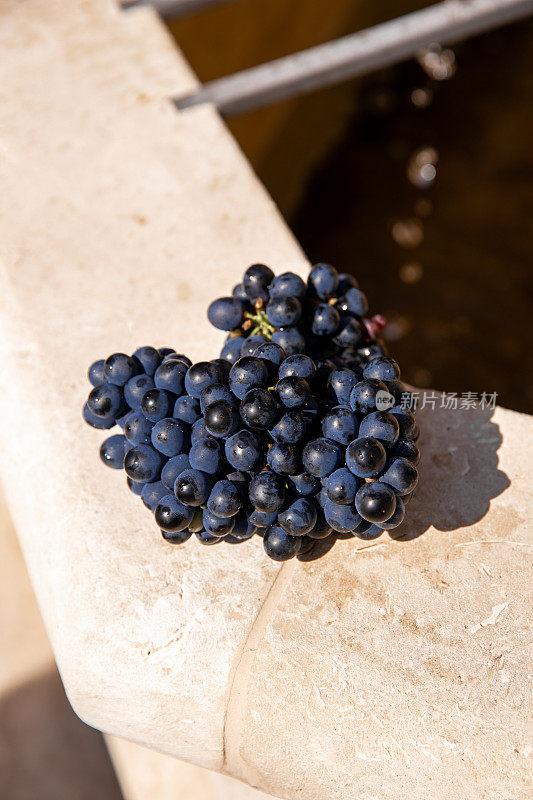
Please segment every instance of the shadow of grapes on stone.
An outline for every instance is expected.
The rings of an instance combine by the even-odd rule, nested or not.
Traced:
[[[505,491],[511,485],[508,476],[498,468],[498,451],[502,443],[502,436],[498,425],[492,419],[494,412],[493,408],[481,408],[455,409],[426,407],[416,413],[421,432],[418,444],[421,452],[418,485],[408,506],[405,520],[401,526],[390,532],[391,537],[400,542],[415,539],[432,527],[439,531],[450,531],[470,526],[480,521],[489,511],[491,501]]]

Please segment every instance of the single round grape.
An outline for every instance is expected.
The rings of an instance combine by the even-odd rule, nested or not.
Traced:
[[[130,378],[137,374],[140,370],[140,363],[134,358],[123,353],[116,353],[106,358],[104,366],[104,373],[105,377],[108,382],[117,386],[124,386]]]
[[[212,513],[208,508],[204,508],[202,514],[203,524],[206,532],[210,534],[211,536],[222,537],[231,533],[234,527],[235,521],[235,517],[220,517]]]
[[[275,277],[273,272],[268,266],[258,263],[248,267],[244,274],[242,284],[248,298],[252,301],[258,299],[266,300],[269,295],[269,287]]]
[[[308,532],[307,536],[308,536],[315,540],[327,538],[331,534],[333,529],[326,519],[322,507],[315,505],[317,516],[315,524],[312,529]]]
[[[352,532],[354,536],[365,541],[373,540],[383,535],[383,528],[369,522],[363,520]]]
[[[179,501],[188,506],[198,507],[205,504],[210,493],[212,486],[211,479],[206,473],[196,469],[189,468],[182,471],[176,479],[173,487],[175,495]]]
[[[124,458],[124,468],[126,473],[132,480],[143,483],[150,482],[157,480],[160,476],[163,464],[162,456],[154,448],[147,445],[136,445],[127,452]]]
[[[165,418],[155,423],[151,433],[151,443],[158,451],[168,458],[175,456],[183,452],[188,436],[184,425],[174,418]]]
[[[244,320],[244,316],[245,306],[242,300],[232,297],[224,297],[214,300],[208,307],[207,315],[210,323],[217,329],[225,331],[231,331],[239,327]]]
[[[232,297],[236,298],[240,300],[246,301],[249,299],[247,295],[243,284],[239,283],[234,286],[232,292]]]
[[[129,407],[134,410],[139,410],[141,406],[141,401],[144,394],[147,390],[154,388],[154,382],[151,377],[146,374],[142,373],[131,378],[124,386],[124,398]]]
[[[82,415],[85,422],[95,429],[103,430],[107,430],[111,428],[115,425],[115,419],[112,417],[106,419],[96,416],[90,408],[87,403],[85,403],[82,410]]]
[[[323,478],[329,475],[342,464],[344,452],[338,443],[325,438],[317,438],[306,445],[303,451],[302,458],[302,462],[305,470],[316,477]]]
[[[326,299],[334,295],[337,289],[339,281],[339,277],[337,272],[334,267],[326,263],[317,263],[312,269],[308,278],[308,285],[320,299]]]
[[[416,427],[416,420],[413,413],[408,408],[404,408],[398,405],[396,405],[386,410],[397,419],[399,426],[399,434],[400,438],[408,440],[411,439]]]
[[[347,313],[354,314],[359,317],[365,316],[368,312],[369,307],[367,299],[365,294],[357,288],[352,287],[343,295],[339,299],[337,305],[340,313]]]
[[[133,481],[128,475],[127,479],[127,483],[128,487],[133,494],[137,496],[141,496],[143,488],[144,488],[145,484],[141,482]]]
[[[211,360],[211,363],[216,366],[220,370],[221,374],[220,382],[224,385],[226,385],[229,379],[229,374],[231,369],[231,365],[224,359],[219,357]]]
[[[154,376],[154,381],[156,388],[165,390],[174,394],[179,395],[184,393],[185,378],[189,368],[186,363],[178,358],[173,357],[164,360],[162,364],[157,369]]]
[[[356,383],[350,394],[350,406],[354,412],[366,415],[376,409],[376,399],[378,393],[382,393],[386,396],[388,392],[387,386],[382,381],[371,379],[365,379]]]
[[[139,348],[134,352],[133,357],[137,359],[145,373],[152,378],[154,374],[161,362],[163,357],[159,351],[153,347],[149,346],[144,346]]]
[[[185,530],[173,532],[169,532],[161,530],[162,537],[169,543],[175,545],[180,545],[185,543],[189,540],[192,535],[191,531],[185,529]]]
[[[223,400],[221,400],[210,405],[205,409],[204,416],[205,427],[209,434],[217,438],[223,438],[231,435],[238,429],[240,421],[238,413],[233,405]]]
[[[272,559],[279,562],[283,562],[289,560],[299,552],[301,545],[300,538],[292,536],[285,531],[281,527],[276,525],[268,529],[263,538],[263,543],[266,554]]]
[[[272,335],[272,341],[280,346],[285,352],[287,356],[305,352],[306,348],[306,340],[304,336],[297,327],[288,327],[282,330],[276,330]]]
[[[405,458],[416,466],[417,466],[420,460],[420,453],[416,444],[412,441],[399,438],[393,447],[390,448],[388,452],[390,458]]]
[[[296,444],[302,439],[306,431],[307,424],[303,415],[300,411],[286,411],[274,427],[270,429],[269,433],[273,440],[282,443]]]
[[[105,382],[106,378],[105,379],[104,367],[105,361],[102,359],[94,362],[89,368],[87,374],[88,379],[91,384],[95,387]]]
[[[256,355],[255,354],[256,349],[261,345],[267,343],[267,339],[261,335],[256,334],[250,336],[243,339],[240,350],[240,357],[244,357]]]
[[[356,495],[355,504],[358,514],[369,522],[377,524],[387,521],[394,513],[396,506],[396,496],[394,490],[386,484],[379,481],[371,481],[361,486]]]
[[[161,480],[169,490],[174,491],[175,486],[175,482],[179,475],[185,470],[190,468],[190,464],[188,454],[180,454],[169,459],[163,467],[161,474]]]
[[[215,383],[220,383],[223,378],[220,368],[210,362],[198,362],[189,368],[185,377],[185,389],[188,394],[196,398],[200,398],[202,390]]]
[[[357,419],[353,412],[343,406],[336,406],[325,415],[322,424],[322,432],[325,437],[346,446],[354,439],[357,434],[359,426]]]
[[[287,296],[279,296],[271,299],[266,306],[266,314],[269,322],[277,328],[295,325],[300,320],[302,313],[302,307],[300,301],[297,297]]]
[[[396,458],[387,463],[385,471],[381,475],[380,480],[392,487],[397,495],[406,495],[411,493],[416,487],[418,480],[418,472],[415,465],[410,461],[404,458]]]
[[[400,370],[397,362],[393,359],[380,356],[371,360],[366,366],[363,373],[365,379],[373,379],[383,381],[398,381],[400,378]]]
[[[202,416],[199,400],[188,395],[184,395],[178,397],[175,403],[173,411],[173,415],[176,419],[192,425]]]
[[[257,527],[262,528],[266,528],[271,526],[276,523],[278,515],[278,511],[270,512],[262,512],[254,509],[249,512],[249,518],[252,523]]]
[[[193,509],[179,502],[174,495],[169,493],[160,499],[154,510],[155,521],[161,530],[171,533],[177,533],[185,530],[192,519],[194,513]]]
[[[376,439],[382,443],[385,448],[394,445],[399,437],[399,426],[398,422],[394,416],[387,412],[381,411],[377,411],[369,414],[361,421],[358,434],[362,437],[371,437]]]
[[[170,393],[160,389],[154,388],[145,392],[141,400],[141,411],[148,420],[154,423],[169,416],[173,408],[174,402]]]
[[[268,342],[258,346],[252,355],[263,360],[267,369],[269,377],[269,381],[275,382],[278,375],[278,369],[280,365],[286,357],[284,350],[280,346],[273,342]]]
[[[124,404],[123,392],[119,387],[111,383],[104,383],[99,386],[93,388],[88,397],[87,404],[93,415],[103,420],[115,420],[122,415]]]
[[[385,466],[386,458],[386,452],[384,447],[379,440],[369,437],[364,437],[353,440],[348,446],[346,452],[346,463],[350,471],[359,478],[369,478],[378,476]]]
[[[340,317],[339,313],[334,306],[326,303],[321,303],[316,309],[314,315],[312,325],[312,333],[317,336],[332,336],[338,328],[340,323]]]
[[[234,337],[230,337],[225,343],[221,352],[221,358],[227,361],[231,364],[235,363],[241,356],[241,348],[244,341],[244,336],[236,336]]]
[[[308,383],[305,379],[296,377],[285,377],[280,379],[276,385],[276,392],[282,404],[286,407],[292,409],[299,409],[306,405],[311,396],[311,391]]]
[[[222,461],[222,456],[219,443],[215,439],[207,438],[194,443],[189,453],[189,460],[191,467],[212,475],[216,474],[220,470]]]
[[[232,405],[236,406],[236,401],[234,396],[227,386],[221,383],[215,383],[208,387],[202,391],[199,399],[200,403],[200,409],[203,414],[208,406],[219,401],[224,401]]]
[[[242,542],[252,537],[256,531],[256,527],[249,517],[246,511],[243,509],[234,516],[234,526],[230,535],[236,542]]]
[[[219,480],[214,485],[209,496],[207,503],[208,508],[214,515],[224,518],[235,516],[241,509],[243,505],[241,495],[237,486],[228,480]]]
[[[229,379],[229,387],[235,396],[241,400],[250,389],[257,388],[266,388],[268,381],[268,374],[266,366],[262,360],[253,356],[245,356],[238,360],[231,368]]]
[[[145,506],[152,511],[154,511],[159,501],[169,493],[168,487],[160,481],[151,483],[143,484],[141,495],[141,498]]]
[[[311,381],[316,375],[316,367],[313,361],[309,356],[302,354],[295,354],[287,357],[281,364],[278,371],[278,375],[279,379],[290,377],[302,378]]]
[[[377,523],[377,527],[384,530],[391,530],[399,526],[403,521],[405,517],[405,505],[402,497],[397,495],[396,498],[396,507],[394,512],[390,518],[384,522]]]
[[[288,476],[287,481],[290,489],[294,491],[297,495],[304,496],[312,496],[321,490],[321,482],[319,478],[308,473],[304,472],[297,475],[292,475]]]
[[[256,388],[248,391],[242,400],[240,406],[240,417],[247,426],[254,429],[267,429],[272,427],[278,415],[278,407],[275,399],[272,393],[265,389]]]
[[[361,516],[353,505],[343,505],[335,503],[327,499],[324,506],[324,515],[327,522],[334,530],[340,533],[351,533],[362,520]]]
[[[286,272],[278,276],[274,277],[269,287],[270,298],[293,296],[302,299],[305,297],[307,288],[301,277],[294,273],[290,272]]]
[[[106,438],[100,447],[100,457],[105,465],[113,469],[122,469],[124,464],[126,437],[120,433]]]
[[[249,497],[250,501],[257,510],[268,513],[276,511],[282,506],[285,495],[285,488],[283,479],[276,474],[270,471],[263,471],[254,477],[250,483],[249,490]]]
[[[124,425],[124,432],[126,439],[134,445],[141,444],[151,444],[151,434],[154,423],[148,420],[141,411],[131,411],[126,417]]]
[[[350,405],[350,398],[352,390],[358,383],[360,379],[358,375],[353,370],[344,368],[334,369],[330,374],[327,382],[329,394],[340,404],[346,406]],[[352,408],[352,410],[359,410]]]
[[[262,456],[262,449],[256,436],[251,432],[246,430],[242,430],[234,434],[225,441],[225,452],[226,458],[232,467],[238,470],[251,471],[255,470],[260,464]]]
[[[294,445],[285,443],[274,443],[268,448],[267,455],[267,461],[268,465],[272,471],[282,475],[293,475],[299,472],[301,468],[300,454],[298,450]]]
[[[324,486],[328,499],[335,503],[343,505],[353,505],[356,493],[361,483],[352,473],[349,469],[343,467],[334,471],[331,475],[324,479]]]
[[[206,427],[204,418],[202,417],[195,422],[192,427],[190,432],[190,436],[191,446],[197,442],[203,439],[210,438],[215,438],[208,432]]]
[[[317,520],[317,513],[315,505],[309,498],[301,497],[295,500],[291,505],[279,512],[278,517],[278,524],[288,533],[294,536],[303,536],[313,529]]]

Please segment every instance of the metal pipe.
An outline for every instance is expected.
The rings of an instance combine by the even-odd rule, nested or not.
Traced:
[[[214,103],[222,114],[228,115],[246,112],[259,107],[313,91],[408,59],[433,43],[450,44],[518,20],[533,13],[533,0],[447,0],[440,3],[382,24],[255,67],[207,83],[196,92],[174,99],[176,106],[181,109],[205,103]]]
[[[151,5],[165,18],[174,18],[198,11],[205,7],[231,1],[229,0],[125,0],[121,4],[122,8],[125,9],[143,5]]]

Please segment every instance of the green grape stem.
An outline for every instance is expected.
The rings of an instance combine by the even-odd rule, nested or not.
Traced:
[[[265,339],[270,340],[275,330],[274,326],[269,321],[265,311],[261,309],[255,312],[257,313],[245,312],[245,318],[255,324],[251,331],[251,335],[262,335]]]

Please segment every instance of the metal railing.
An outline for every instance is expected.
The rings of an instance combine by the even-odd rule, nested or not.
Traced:
[[[174,99],[179,110],[204,103],[213,103],[223,115],[237,114],[326,87],[411,58],[432,44],[452,44],[526,17],[533,14],[533,0],[445,0],[445,1],[370,28],[204,84],[198,91]],[[178,2],[156,0],[151,4],[159,9],[197,7],[229,0],[182,0]]]

